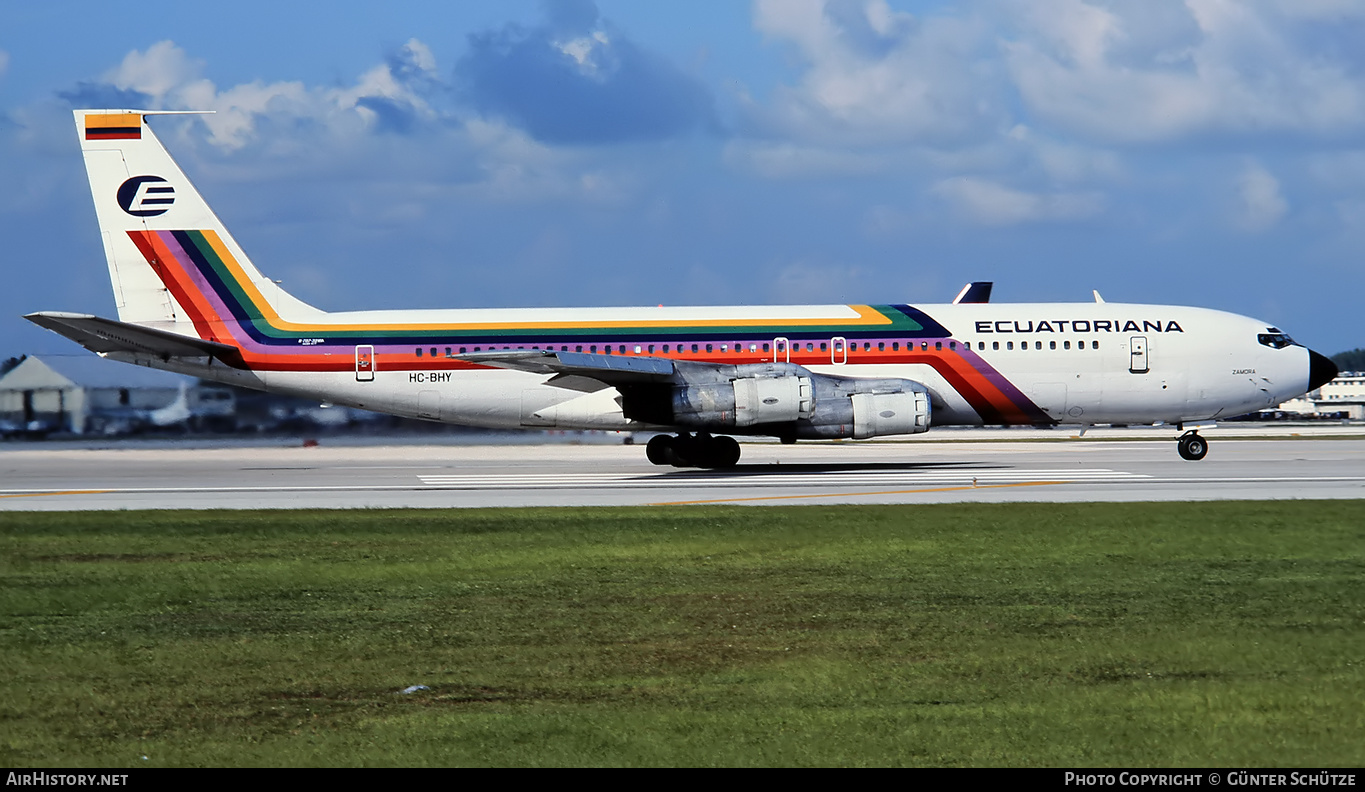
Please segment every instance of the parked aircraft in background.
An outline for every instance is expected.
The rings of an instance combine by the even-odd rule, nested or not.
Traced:
[[[405,416],[476,426],[669,431],[650,440],[647,457],[656,464],[728,467],[740,458],[736,435],[774,436],[784,441],[910,435],[947,425],[1036,425],[1164,422],[1186,430],[1177,444],[1182,458],[1201,459],[1208,447],[1197,431],[1216,420],[1272,406],[1322,385],[1337,374],[1333,363],[1260,320],[1204,308],[1107,303],[990,304],[989,288],[965,289],[951,305],[838,305],[437,310],[326,312],[299,301],[257,270],[148,127],[149,110],[77,110],[75,115],[117,306],[119,321],[83,314],[40,312],[27,317],[107,357],[222,382]]]

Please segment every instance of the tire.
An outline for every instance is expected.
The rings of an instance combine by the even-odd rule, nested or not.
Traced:
[[[1190,461],[1202,460],[1208,453],[1208,442],[1200,436],[1195,434],[1182,436],[1178,442],[1178,453],[1184,459]]]
[[[741,455],[740,446],[734,438],[727,436],[720,436],[715,439],[712,445],[711,466],[717,468],[729,468],[736,465]]]
[[[661,466],[672,464],[672,442],[673,438],[667,435],[656,435],[649,440],[646,447],[646,457],[652,464]]]

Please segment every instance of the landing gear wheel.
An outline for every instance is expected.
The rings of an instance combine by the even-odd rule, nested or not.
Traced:
[[[676,436],[658,435],[650,439],[646,447],[646,456],[652,464],[679,467],[732,468],[738,461],[742,452],[739,445],[733,438],[727,436],[713,437],[705,433],[694,435],[684,433]]]
[[[646,447],[646,457],[653,465],[672,465],[672,442],[673,438],[666,435],[656,435],[649,440]]]
[[[734,438],[727,436],[722,436],[714,439],[709,467],[722,468],[728,468],[736,465],[741,455],[740,446]]]
[[[1178,443],[1178,453],[1184,459],[1190,461],[1202,460],[1208,453],[1208,442],[1195,432],[1191,431],[1180,437]]]

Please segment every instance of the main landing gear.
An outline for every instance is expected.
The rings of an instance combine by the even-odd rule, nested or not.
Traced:
[[[1197,430],[1190,430],[1178,439],[1178,453],[1184,460],[1195,461],[1203,459],[1209,450],[1207,440],[1197,434]]]
[[[682,433],[676,436],[658,435],[650,439],[646,447],[646,455],[650,462],[656,465],[671,465],[677,467],[731,468],[738,462],[741,452],[739,445],[732,437],[724,436],[714,437],[706,433],[689,434]]]

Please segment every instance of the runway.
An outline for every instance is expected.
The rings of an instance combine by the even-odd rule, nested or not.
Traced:
[[[745,444],[741,465],[725,471],[663,468],[648,464],[641,445],[411,445],[373,446],[351,445],[79,449],[29,445],[0,447],[0,510],[371,508],[428,508],[725,504],[765,505],[859,503],[1149,501],[1194,501],[1248,499],[1365,499],[1365,436],[1281,439],[1221,438],[1211,433],[1211,452],[1203,462],[1182,462],[1171,439],[1082,439],[1030,442],[1013,441]]]

